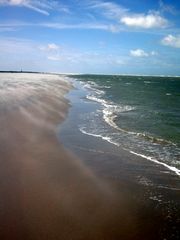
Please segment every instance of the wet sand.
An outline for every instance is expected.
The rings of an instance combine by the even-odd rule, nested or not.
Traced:
[[[78,239],[94,240],[138,239],[162,239],[157,235],[159,226],[163,218],[162,213],[154,210],[154,202],[151,206],[145,200],[137,201],[137,195],[142,196],[144,191],[131,181],[128,174],[124,173],[120,181],[113,181],[103,175],[104,171],[101,164],[96,164],[97,160],[104,161],[113,160],[113,155],[103,155],[99,153],[88,154],[82,150],[79,157],[65,149],[57,137],[57,127],[59,123],[64,121],[69,109],[69,103],[63,96],[72,88],[63,76],[32,74],[15,74],[11,75],[0,74],[0,167],[0,239],[29,239],[33,240],[54,239],[71,240]],[[91,159],[95,164],[87,164]],[[106,171],[109,169],[105,163]],[[110,169],[111,175],[114,170]],[[153,225],[155,219],[157,224]]]
[[[106,183],[115,194],[116,215],[111,220],[111,224],[115,225],[115,230],[109,239],[176,239],[180,239],[180,179],[178,175],[161,165],[156,164],[143,158],[133,154],[104,140],[99,137],[83,134],[80,130],[84,123],[81,116],[87,115],[90,111],[94,111],[94,103],[88,102],[84,96],[84,91],[79,84],[73,83],[77,88],[69,92],[67,97],[73,104],[70,108],[68,116],[65,121],[61,125],[59,131],[59,136],[65,147],[72,152],[95,174],[97,178]],[[127,229],[121,226],[121,218],[132,220]],[[123,232],[125,237],[119,238],[119,236]],[[123,217],[124,209],[127,215]]]

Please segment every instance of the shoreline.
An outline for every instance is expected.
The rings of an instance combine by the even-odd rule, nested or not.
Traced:
[[[92,138],[96,143],[96,139],[99,143],[101,140],[102,144],[113,146],[111,147],[113,148],[120,149],[121,152],[125,152],[128,157],[133,159],[133,157],[138,158],[141,160],[140,162],[144,161],[144,158],[147,165],[152,165],[155,169],[157,165],[157,171],[166,172],[171,176],[173,176],[179,180],[179,169],[177,169],[162,162],[157,161],[156,159],[145,156],[134,152],[125,148],[119,144],[114,144],[116,143],[112,142],[107,138],[100,135],[92,134],[88,133],[81,128],[80,126],[81,126],[79,122],[80,120],[77,114],[83,114],[89,111],[88,108],[90,108],[92,112],[93,111],[98,107],[96,106],[102,104],[98,101],[86,101],[86,93],[88,97],[89,95],[88,90],[85,90],[83,86],[78,83],[78,80],[73,80],[71,79],[72,84],[74,84],[74,89],[71,90],[66,96],[66,97],[71,104],[72,102],[69,112],[70,112],[67,117],[64,123],[61,124],[59,129],[60,137],[61,140],[61,134],[65,135],[63,136],[65,140],[65,144],[67,144],[68,148],[73,149],[73,140],[72,143],[69,137],[68,139],[70,143],[71,144],[67,143],[66,137],[67,139],[66,134],[71,136],[71,134],[74,138],[77,137],[77,139],[80,143],[81,144],[80,138],[82,137],[86,140],[86,136]],[[85,140],[85,144],[88,147]],[[105,118],[105,122],[107,122],[106,120]],[[70,131],[68,130],[66,129],[70,129]],[[73,127],[70,126],[72,125]]]
[[[135,211],[140,208],[144,217],[143,221],[139,215],[134,216],[136,219],[134,223],[142,224],[143,228],[141,230],[137,230],[137,235],[140,234],[138,239],[178,239],[180,235],[179,229],[180,225],[180,218],[179,220],[180,208],[179,200],[180,194],[180,185],[179,176],[172,171],[156,163],[146,160],[140,156],[132,154],[120,147],[105,141],[100,137],[99,138],[82,133],[79,128],[80,125],[78,115],[80,115],[92,108],[94,104],[85,101],[83,92],[78,86],[73,90],[67,95],[68,100],[73,103],[71,106],[68,116],[63,124],[59,128],[59,137],[65,147],[79,157],[87,167],[91,169],[95,175],[110,185],[110,187],[126,201],[129,201],[129,209],[133,208],[131,215]],[[177,231],[176,236],[170,238],[173,233],[173,227]],[[153,229],[154,226],[154,222],[158,222],[158,229]],[[143,232],[148,234],[144,238],[140,237]],[[153,237],[151,231],[155,231]],[[147,221],[150,226],[147,227]],[[120,204],[118,208],[122,208]]]
[[[178,142],[174,142],[170,140],[150,131],[142,130],[133,130],[127,126],[123,128],[123,124],[117,126],[116,120],[120,121],[118,114],[122,112],[122,123],[126,115],[136,112],[136,107],[128,105],[119,104],[108,99],[112,97],[107,95],[106,94],[106,88],[111,89],[110,85],[102,86],[92,80],[86,81],[81,78],[76,78],[72,81],[77,86],[77,90],[82,93],[82,98],[85,99],[84,104],[84,109],[86,107],[90,109],[89,113],[84,111],[82,114],[84,117],[79,121],[82,121],[81,127],[79,128],[82,133],[99,138],[119,147],[121,147],[125,150],[132,154],[136,155],[143,158],[147,160],[163,166],[178,175],[180,175],[180,170],[178,167],[178,157],[173,157],[179,154]],[[89,127],[86,123],[85,118],[90,122]],[[142,144],[142,146],[138,148],[138,143]],[[78,79],[81,82],[78,85]],[[92,125],[91,122],[95,122]],[[117,140],[118,136],[120,140]],[[146,150],[150,148],[150,151]],[[169,159],[166,157],[169,156]],[[92,107],[94,104],[94,108]]]
[[[101,90],[91,88],[93,86],[90,86],[88,90],[88,87],[85,86],[89,84],[89,83],[85,84],[87,83],[80,84],[78,82],[78,80],[74,79],[72,79],[72,83],[74,83],[76,87],[77,93],[78,91],[81,96],[81,98],[84,99],[84,104],[82,99],[82,101],[81,108],[91,108],[90,113],[93,114],[93,112],[102,112],[102,117],[100,114],[98,118],[102,118],[104,120],[100,123],[106,122],[107,126],[112,128],[112,131],[117,130],[119,134],[126,133],[132,134],[132,138],[135,135],[141,136],[146,135],[141,133],[125,130],[119,127],[118,126],[114,121],[115,118],[116,120],[116,115],[113,115],[111,108],[116,107],[118,107],[117,106],[110,102],[110,103],[102,98],[101,97],[97,98],[96,96],[92,96],[92,90],[93,89],[93,91],[100,91]],[[135,155],[159,165],[164,166],[169,172],[169,170],[176,174],[178,176],[180,176],[180,169],[170,164],[171,163],[164,162],[152,155],[148,155],[148,153],[142,153],[142,151],[137,151],[136,149],[132,149],[125,146],[120,142],[116,141],[113,141],[113,137],[112,139],[110,135],[109,136],[105,134],[93,132],[89,131],[84,120],[82,117],[83,124],[79,129],[82,133],[93,137],[102,139],[102,140],[121,148],[126,151],[127,151],[131,154]],[[166,143],[166,144],[177,145],[173,143],[173,142],[159,138],[157,138],[157,141],[162,141]],[[81,114],[87,115],[87,112],[83,110]],[[91,119],[87,119],[87,121],[94,121],[94,119],[89,118]],[[71,95],[70,93],[69,101],[73,100],[75,99],[71,99]],[[150,134],[147,138],[153,138]],[[98,127],[98,125],[96,126],[95,124],[94,128]],[[95,106],[94,108],[91,106]],[[81,119],[78,120],[81,121]],[[77,98],[78,100],[78,95]]]
[[[173,239],[172,234],[179,238],[179,219],[180,207],[178,202],[179,192],[164,188],[156,188],[154,184],[162,180],[153,165],[141,160],[137,157],[132,158],[124,151],[104,142],[100,139],[96,140],[92,137],[80,134],[76,126],[77,122],[74,117],[81,113],[80,104],[80,95],[71,102],[64,97],[72,87],[62,76],[29,74],[14,75],[14,81],[11,74],[2,86],[0,102],[0,125],[1,129],[0,146],[1,165],[0,172],[0,239],[5,240],[13,239],[42,240],[48,239],[73,240],[85,239],[90,240],[102,240],[121,239],[125,240],[154,239]],[[169,175],[165,174],[163,178],[166,184],[175,185],[178,176],[172,176],[169,184]],[[153,176],[154,182],[148,180]],[[69,94],[73,94],[74,90],[70,90]]]
[[[12,76],[5,76],[11,78],[5,82],[11,86],[1,90],[1,112],[0,123],[1,129],[0,150],[1,162],[0,177],[1,181],[0,192],[1,196],[0,203],[0,238],[4,240],[13,239],[77,239],[81,238],[88,239],[98,239],[106,223],[104,221],[105,215],[110,217],[112,213],[107,208],[106,200],[114,213],[115,210],[113,204],[114,202],[109,191],[82,163],[79,159],[65,149],[61,143],[56,139],[57,124],[65,119],[69,105],[64,95],[70,88],[69,84],[58,77],[55,79],[51,76],[40,76],[37,82],[37,75],[23,75],[21,80],[16,76],[15,83],[11,79]],[[89,226],[94,230],[89,232]],[[35,82],[32,81],[33,76],[35,77]]]
[[[94,75],[111,76],[129,76],[146,77],[165,77],[180,78],[180,75],[165,75],[161,74],[157,75],[139,74],[131,74],[115,73],[111,74],[95,73],[70,73],[64,72],[66,73],[58,72],[46,72],[42,71],[40,72],[36,71],[20,70],[0,70],[0,73],[20,73],[39,74],[55,75],[66,76],[70,76],[75,75],[73,76],[86,75]]]
[[[116,213],[117,201],[115,194],[101,179],[97,178],[89,168],[77,157],[64,148],[63,144],[56,139],[57,124],[65,119],[69,105],[67,99],[64,98],[64,94],[70,89],[70,85],[62,79],[49,75],[13,75],[13,80],[11,75],[0,76],[2,81],[0,108],[1,112],[0,119],[1,132],[0,145],[1,166],[0,171],[0,238],[3,240],[15,239],[19,240],[24,239],[36,240],[55,239],[86,239],[90,240],[95,239],[109,239],[112,234],[112,229],[109,225],[113,224]],[[116,236],[127,236],[127,232],[123,229],[130,226],[131,217],[126,212],[129,208],[125,208],[126,210],[121,211],[121,217],[126,220],[124,224],[121,220],[122,231],[116,231]]]
[[[63,158],[72,159],[57,141],[55,135],[56,127],[57,123],[62,122],[66,116],[69,104],[64,98],[64,94],[70,89],[70,85],[62,79],[52,77],[51,75],[47,75],[45,80],[43,75],[30,74],[30,76],[26,74],[21,75],[0,74],[2,87],[0,90],[1,95],[0,102],[0,126],[1,130],[0,145],[1,166],[0,171],[0,192],[1,196],[0,203],[0,238],[4,240],[13,239],[47,239],[46,235],[51,233],[52,230],[57,228],[57,223],[53,227],[53,221],[57,218],[55,211],[59,208],[58,204],[59,194],[56,195],[57,187],[54,177],[56,177],[56,165],[58,168],[58,157]],[[55,92],[56,88],[59,89],[59,94]],[[50,165],[54,162],[55,166]]]

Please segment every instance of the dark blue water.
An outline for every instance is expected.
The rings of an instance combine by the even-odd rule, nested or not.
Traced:
[[[80,82],[86,93],[85,101],[91,101],[99,104],[95,111],[91,111],[82,116],[83,121],[79,128],[83,133],[92,135],[106,140],[115,145],[120,146],[134,154],[140,155],[147,159],[163,165],[169,168],[180,175],[180,158],[179,160],[180,152],[180,78],[176,77],[127,76],[115,76],[93,75],[78,75],[72,77]]]

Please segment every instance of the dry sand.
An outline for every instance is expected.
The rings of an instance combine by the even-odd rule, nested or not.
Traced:
[[[30,239],[34,240],[39,239],[64,239],[68,240],[73,239],[135,239],[135,231],[132,222],[133,219],[129,217],[129,210],[127,203],[123,202],[110,187],[99,179],[77,158],[70,153],[66,151],[58,141],[56,135],[56,128],[59,122],[63,121],[68,111],[69,103],[64,99],[64,95],[70,88],[70,84],[63,80],[63,78],[55,75],[25,74],[0,74],[0,240],[8,239]]]

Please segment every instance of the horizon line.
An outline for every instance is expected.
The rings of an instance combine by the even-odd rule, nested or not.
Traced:
[[[51,72],[39,71],[19,70],[0,70],[0,73],[31,73],[44,74],[48,74],[71,75],[96,75],[113,76],[128,76],[151,77],[180,77],[180,75],[174,75],[166,74],[168,75],[158,74],[153,74],[155,75],[149,74],[139,74],[123,73],[105,73],[107,74],[103,73],[85,73],[69,72]]]

